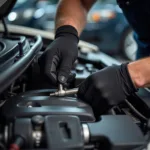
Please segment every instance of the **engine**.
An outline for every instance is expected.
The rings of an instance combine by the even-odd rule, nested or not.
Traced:
[[[53,40],[53,34],[43,31],[17,26],[8,25],[9,32],[7,32],[6,24],[3,19],[4,29],[0,25],[0,150],[51,150],[74,150],[76,149],[81,150],[85,149],[94,150],[98,149],[107,150],[115,149],[116,150],[129,150],[137,148],[141,150],[147,147],[149,140],[149,130],[150,126],[149,122],[150,110],[149,98],[150,94],[148,89],[141,89],[135,94],[129,97],[122,103],[117,106],[115,106],[106,113],[101,116],[95,116],[91,107],[82,101],[74,94],[70,96],[56,97],[51,97],[50,94],[56,91],[58,87],[55,87],[43,77],[43,75],[40,71],[38,60],[46,48]],[[118,61],[107,55],[99,51],[97,47],[88,43],[80,41],[79,46],[79,55],[77,60],[72,69],[72,72],[76,74],[76,77],[67,88],[75,88],[91,74],[108,66],[121,64]],[[12,7],[9,0],[8,4]]]

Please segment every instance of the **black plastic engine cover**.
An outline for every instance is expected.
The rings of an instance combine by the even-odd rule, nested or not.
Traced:
[[[105,150],[108,149],[108,144],[109,146],[108,139],[112,147],[112,150],[140,150],[143,148],[139,148],[141,146],[145,144],[145,138],[139,127],[134,123],[131,117],[124,115],[104,115],[106,116],[101,116],[101,120],[99,122],[93,123],[88,123],[88,126],[90,130],[90,139],[93,143],[99,140],[100,141],[100,145],[99,149]],[[138,149],[133,149],[137,147],[138,147]]]
[[[43,115],[41,116],[52,115],[74,115],[79,117],[81,122],[94,122],[95,120],[92,109],[89,105],[86,104],[74,97],[50,97],[49,95],[50,93],[56,91],[54,90],[36,90],[38,91],[34,91],[28,92],[16,97],[14,97],[6,102],[1,109],[1,114],[6,120],[7,121],[11,121],[15,118],[30,117],[37,115]]]

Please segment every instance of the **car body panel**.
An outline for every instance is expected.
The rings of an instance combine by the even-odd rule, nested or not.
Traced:
[[[99,2],[95,4],[98,6],[92,8],[88,15],[90,15],[94,12],[104,10],[110,10],[114,12],[115,12],[116,16],[115,18],[108,20],[104,21],[100,21],[96,23],[90,23],[88,22],[81,36],[81,39],[86,41],[91,42],[96,45],[103,51],[110,54],[116,54],[119,52],[120,48],[121,41],[123,37],[125,31],[130,27],[127,21],[118,5],[114,4],[100,4]]]

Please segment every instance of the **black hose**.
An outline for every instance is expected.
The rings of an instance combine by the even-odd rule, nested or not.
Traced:
[[[8,30],[6,22],[4,18],[2,18],[2,23],[4,27],[4,35],[8,36],[6,35],[8,35]]]
[[[0,142],[0,150],[6,150],[6,148],[3,143]]]
[[[0,74],[0,93],[4,91],[4,90],[10,86],[10,84],[16,80],[29,66],[38,52],[41,50],[42,46],[42,40],[41,36],[37,36],[36,38],[36,42],[35,43],[27,53],[11,66],[6,70]]]

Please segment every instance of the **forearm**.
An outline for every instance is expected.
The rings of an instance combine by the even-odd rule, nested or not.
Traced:
[[[79,36],[80,35],[86,23],[86,20],[87,14],[92,5],[95,1],[96,0],[61,0],[58,6],[56,17],[56,21],[55,26],[56,29],[61,26],[66,25],[70,25],[76,28],[78,32]]]
[[[150,57],[143,59],[133,62],[129,63],[128,66],[129,73],[134,84],[137,88],[141,88],[150,86]]]

